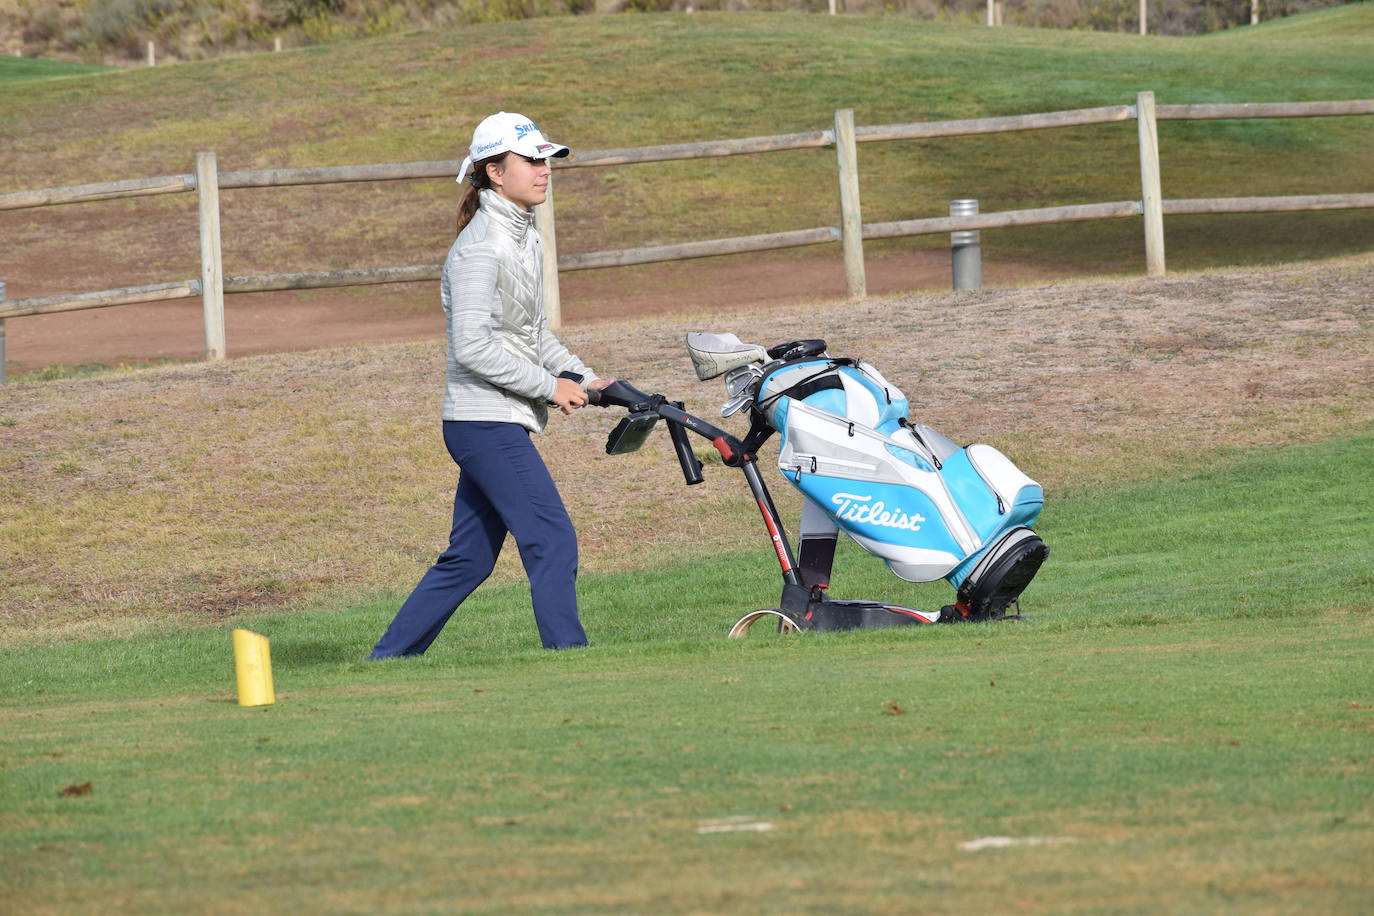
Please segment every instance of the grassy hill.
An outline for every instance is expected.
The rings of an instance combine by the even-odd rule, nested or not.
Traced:
[[[1152,89],[1161,103],[1356,98],[1369,91],[1367,43],[1374,7],[1360,4],[1198,40],[980,27],[921,22],[785,14],[620,16],[503,23],[20,85],[0,98],[4,190],[188,172],[196,150],[215,150],[224,169],[458,158],[476,119],[499,108],[524,111],[577,150],[814,130],[830,125],[834,108],[853,107],[859,125],[1133,103],[1137,90]],[[838,218],[831,152],[804,151],[724,160],[577,171],[559,175],[560,245],[569,252],[835,224]],[[873,221],[942,214],[953,197],[978,196],[986,210],[1135,198],[1139,193],[1132,123],[1017,135],[866,145],[860,149],[864,217]],[[228,192],[223,202],[226,269],[230,274],[437,261],[448,241],[455,193],[451,182]],[[16,298],[29,290],[89,289],[197,275],[192,199],[181,197],[0,214],[0,269]],[[1374,118],[1161,124],[1165,196],[1188,197],[1367,190],[1374,163]],[[1171,220],[1168,226],[1172,267],[1185,268],[1309,258],[1374,249],[1374,222],[1357,212]],[[986,256],[1027,259],[1082,272],[1139,272],[1141,243],[1135,220],[985,233]],[[872,245],[873,254],[946,244],[936,239]],[[68,256],[71,239],[81,239],[82,258]]]
[[[1281,40],[1285,39],[1304,40],[1319,37],[1331,44],[1358,44],[1365,43],[1374,38],[1374,25],[1361,10],[1367,8],[1369,4],[1364,2],[1334,7],[1287,18],[1272,18],[1248,29],[1262,33],[1266,39]],[[1212,37],[1221,37],[1223,33],[1212,33]]]

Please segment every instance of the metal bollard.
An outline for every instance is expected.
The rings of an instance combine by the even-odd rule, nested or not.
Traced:
[[[957,231],[951,233],[951,257],[953,290],[981,290],[981,255],[980,232],[975,231]],[[951,217],[978,215],[980,202],[976,199],[959,199],[950,201],[949,209]]]
[[[5,363],[6,357],[5,324],[5,319],[0,318],[0,386],[6,383]],[[6,295],[6,283],[0,280],[0,303],[4,302]]]

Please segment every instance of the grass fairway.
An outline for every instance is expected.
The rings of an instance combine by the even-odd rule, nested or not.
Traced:
[[[1374,886],[1366,866],[1374,849],[1374,580],[1367,574],[1374,437],[1361,438],[1239,455],[1201,476],[1067,497],[1052,503],[1041,529],[1056,551],[1024,602],[1031,623],[727,641],[722,632],[741,610],[771,602],[777,588],[766,548],[693,566],[586,577],[583,592],[592,650],[552,654],[534,649],[527,597],[519,585],[485,589],[424,659],[370,664],[357,661],[392,613],[392,599],[340,612],[273,616],[252,623],[272,639],[279,703],[251,711],[233,705],[228,627],[12,650],[1,653],[0,843],[7,901],[16,911],[673,912],[1364,912]],[[868,558],[851,554],[842,568],[845,593],[895,597],[905,588]],[[1009,848],[963,848],[985,837],[1012,837]]]

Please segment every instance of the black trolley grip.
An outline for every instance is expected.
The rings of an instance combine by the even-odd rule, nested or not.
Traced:
[[[702,465],[695,455],[689,442],[686,429],[680,424],[669,420],[668,425],[669,433],[681,467],[685,482],[689,486],[703,482]],[[681,402],[677,402],[673,405],[682,411],[686,406]]]

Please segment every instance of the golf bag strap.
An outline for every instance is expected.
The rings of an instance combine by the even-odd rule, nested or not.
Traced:
[[[842,388],[843,384],[834,374],[835,369],[846,366],[858,366],[858,360],[843,357],[835,358],[827,357],[825,366],[807,377],[783,390],[772,394],[756,403],[756,409],[765,410],[782,397],[788,397],[800,400],[817,391],[833,388]],[[795,360],[783,363],[767,371],[758,385],[760,392],[766,387],[771,376],[799,362],[811,362],[815,360],[809,358],[805,360]]]
[[[756,414],[749,430],[741,445],[742,452],[747,455],[754,455],[757,451],[776,431],[766,423],[759,420]]]
[[[832,372],[828,372],[822,376],[809,379],[790,388],[782,394],[797,400],[804,400],[811,395],[823,390],[836,389],[843,390],[843,384],[837,375]]]

